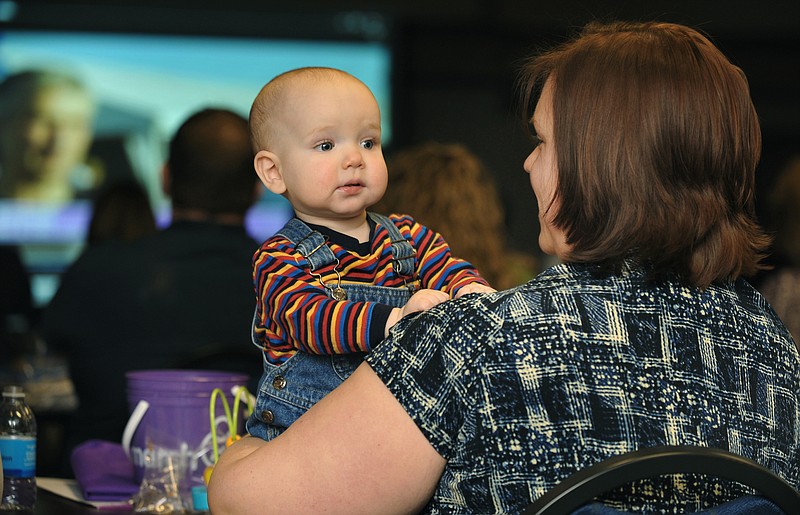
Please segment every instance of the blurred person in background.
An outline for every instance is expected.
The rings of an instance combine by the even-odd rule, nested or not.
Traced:
[[[797,343],[800,333],[800,154],[787,162],[775,181],[768,199],[772,223],[775,229],[774,252],[775,268],[764,275],[758,284],[758,288],[784,322]]]
[[[147,192],[142,185],[134,180],[121,180],[110,185],[99,193],[93,204],[93,208],[87,235],[87,245],[93,245],[110,240],[130,241],[156,232],[157,228],[155,216]]]
[[[19,248],[14,245],[0,245],[0,358],[5,365],[25,347],[24,342],[20,340],[27,335],[34,317],[34,307],[31,289],[31,282],[21,257]]]
[[[31,316],[21,319],[19,310],[10,312],[9,307],[31,303],[31,295],[22,289],[28,278],[22,262],[18,258],[16,267],[12,261],[0,268],[0,313],[4,314],[5,328],[2,339],[10,339],[8,349],[0,340],[0,353],[8,366],[0,368],[0,372],[15,382],[21,382],[28,393],[29,404],[36,411],[41,436],[37,458],[37,470],[44,475],[64,475],[64,456],[61,456],[65,435],[64,416],[76,408],[77,402],[74,385],[69,376],[67,359],[63,348],[48,349],[30,330],[35,326],[35,317]],[[156,232],[156,223],[146,190],[135,180],[123,180],[112,184],[102,190],[94,201],[84,252],[107,242],[131,241]],[[0,256],[8,256],[4,251],[0,251]],[[7,303],[13,299],[15,304]]]
[[[192,367],[207,352],[220,356],[250,351],[237,371],[259,375],[261,366],[257,351],[250,343],[250,328],[255,301],[252,277],[252,256],[259,245],[245,231],[244,216],[261,191],[253,166],[247,120],[238,114],[224,109],[204,109],[187,118],[170,141],[168,159],[163,169],[164,191],[172,200],[172,222],[167,228],[131,241],[118,240],[88,247],[67,271],[56,294],[43,313],[39,331],[50,349],[66,354],[79,403],[68,432],[66,449],[92,438],[119,441],[129,415],[125,373],[132,370]],[[209,368],[226,369],[225,357],[218,357]]]
[[[409,213],[421,223],[446,236],[453,253],[472,263],[490,284],[500,290],[521,284],[534,277],[538,268],[536,258],[510,248],[504,223],[505,213],[495,184],[485,164],[464,145],[430,142],[398,151],[388,158],[389,186],[384,196],[374,209],[386,213]]]

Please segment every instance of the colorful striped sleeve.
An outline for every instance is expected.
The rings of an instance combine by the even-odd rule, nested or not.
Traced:
[[[464,286],[475,282],[488,285],[487,281],[481,277],[477,269],[470,263],[452,255],[450,248],[442,235],[417,222],[408,215],[391,215],[390,217],[405,238],[409,236],[417,253],[417,268],[422,288],[442,290],[453,296]]]
[[[281,237],[273,237],[262,245],[254,258],[254,282],[257,289],[258,299],[254,332],[271,362],[278,363],[284,361],[298,350],[320,355],[366,352],[370,350],[370,336],[372,315],[379,306],[370,302],[337,301],[329,297],[319,281],[308,272],[305,260],[295,249],[289,241]]]

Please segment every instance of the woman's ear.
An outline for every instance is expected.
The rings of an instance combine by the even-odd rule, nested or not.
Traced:
[[[286,192],[286,186],[282,176],[278,157],[272,152],[265,150],[261,150],[254,156],[254,167],[258,176],[267,189],[274,193],[282,195]]]

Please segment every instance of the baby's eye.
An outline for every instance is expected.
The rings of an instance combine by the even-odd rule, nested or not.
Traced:
[[[326,141],[319,144],[314,147],[315,148],[324,152],[326,152],[332,150],[334,146],[332,142],[328,141]]]
[[[370,139],[366,140],[365,139],[362,143],[363,148],[367,149],[371,149],[375,147],[376,143],[374,140]]]

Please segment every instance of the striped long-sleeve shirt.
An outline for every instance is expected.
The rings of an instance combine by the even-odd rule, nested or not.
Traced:
[[[323,267],[311,274],[306,260],[296,249],[293,243],[281,235],[276,235],[264,242],[255,255],[253,270],[257,299],[254,335],[263,347],[268,360],[275,365],[284,362],[299,350],[318,355],[367,352],[383,339],[385,325],[392,307],[373,302],[339,301],[330,298],[322,284],[337,284],[337,276],[333,265]],[[470,263],[452,256],[449,246],[441,235],[415,221],[408,215],[390,215],[391,219],[403,237],[411,242],[416,251],[416,270],[420,288],[443,290],[453,296],[461,287],[474,282],[486,283]],[[337,268],[343,284],[364,284],[389,287],[403,287],[403,279],[393,274],[390,238],[383,227],[377,225],[372,228],[369,250],[363,256],[342,244],[347,237],[330,238],[329,246],[339,261]]]

